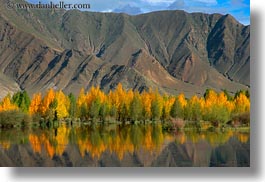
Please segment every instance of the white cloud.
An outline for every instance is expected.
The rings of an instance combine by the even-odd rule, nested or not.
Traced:
[[[150,4],[160,4],[164,3],[169,4],[173,3],[175,0],[143,0],[141,1],[146,2]]]
[[[111,9],[104,9],[106,10],[102,10],[101,12],[105,13],[109,13],[114,11]]]

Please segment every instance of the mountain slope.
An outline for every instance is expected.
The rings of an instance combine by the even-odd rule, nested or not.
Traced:
[[[202,94],[206,88],[213,88],[217,90],[226,89],[231,92],[248,88],[249,82],[249,75],[250,53],[249,49],[250,27],[242,25],[229,15],[194,13],[190,14],[183,11],[167,11],[157,12],[135,16],[131,16],[124,14],[87,12],[59,10],[19,10],[9,11],[0,6],[0,66],[2,74],[9,78],[23,89],[27,90],[31,93],[45,90],[52,87],[69,92],[77,93],[81,87],[88,89],[93,85],[100,85],[101,89],[108,91],[115,88],[119,81],[127,88],[132,88],[142,91],[149,87],[157,88],[162,92],[174,93],[184,92],[189,96],[195,93]],[[0,0],[3,4],[7,0]]]

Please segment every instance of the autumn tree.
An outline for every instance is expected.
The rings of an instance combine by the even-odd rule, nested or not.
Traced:
[[[208,94],[205,98],[205,103],[203,111],[203,119],[207,121],[212,121],[220,123],[224,123],[228,121],[230,117],[230,115],[229,108],[227,107],[229,104],[229,102],[225,93],[223,92],[222,92],[218,94],[215,91],[211,90],[210,90]]]
[[[161,115],[163,121],[165,121],[169,119],[170,118],[170,114],[173,103],[174,105],[175,99],[176,98],[169,96],[165,95],[163,98],[164,102],[163,101],[162,115],[162,117]]]
[[[148,92],[145,91],[142,93],[132,91],[132,89],[126,90],[123,88],[121,84],[118,84],[116,89],[107,94],[101,91],[99,87],[93,87],[87,92],[82,88],[77,98],[72,94],[66,95],[60,90],[55,92],[53,89],[49,89],[44,96],[44,97],[39,93],[34,94],[31,101],[26,91],[22,91],[14,94],[13,96],[9,95],[2,99],[0,103],[0,112],[5,111],[20,110],[31,115],[37,114],[47,119],[62,119],[68,117],[76,117],[85,120],[89,119],[105,121],[108,119],[113,119],[121,121],[124,123],[128,120],[134,121],[141,120],[161,120],[165,121],[171,118],[181,118],[187,120],[197,121],[202,120],[220,124],[226,124],[226,122],[235,117],[249,115],[250,109],[250,96],[249,91],[238,91],[233,97],[225,90],[218,93],[211,89],[206,90],[203,97],[199,97],[195,95],[188,100],[183,93],[176,96],[170,96],[166,94],[160,94],[158,90],[154,91],[150,88]]]
[[[185,120],[195,121],[199,121],[201,118],[201,106],[200,104],[199,99],[196,95],[192,97],[188,102],[187,106],[185,108]]]
[[[31,115],[39,113],[40,111],[41,104],[42,100],[41,93],[36,93],[38,94],[34,94],[32,99],[31,102],[30,106],[29,107],[29,112]]]
[[[56,92],[55,97],[56,102],[57,100],[57,106],[56,104],[55,111],[57,112],[58,118],[59,119],[61,119],[69,116],[69,115],[68,111],[70,106],[70,102],[67,96],[60,90],[61,91]]]
[[[246,95],[244,93],[240,93],[235,99],[235,108],[234,113],[243,113],[250,112],[250,102]]]
[[[142,116],[143,120],[149,120],[151,117],[151,101],[152,103],[151,95],[145,91],[141,94],[141,98],[142,108],[143,106],[142,111]]]
[[[11,97],[12,96],[8,95],[7,96],[3,98],[2,102],[0,104],[0,112],[5,111],[7,111],[18,110],[18,109],[17,105],[13,104],[11,101]]]
[[[88,108],[86,100],[86,96],[84,88],[83,87],[80,91],[79,96],[78,94],[77,105],[77,117],[82,118],[82,119],[87,118],[88,114]]]
[[[50,104],[54,101],[55,97],[55,93],[53,89],[52,88],[48,90],[42,101],[42,102],[41,106],[40,111],[42,115],[47,115],[50,109]]]
[[[174,101],[174,102],[171,108],[170,113],[171,117],[175,118],[177,118],[175,117],[184,119],[184,108],[186,107],[187,103],[186,98],[185,100],[185,96],[184,94],[180,94]]]

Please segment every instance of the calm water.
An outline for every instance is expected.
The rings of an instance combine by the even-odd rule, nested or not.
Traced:
[[[250,166],[250,150],[249,133],[243,132],[234,132],[230,131],[224,132],[182,132],[168,133],[162,131],[161,125],[130,125],[122,126],[116,125],[76,126],[70,127],[65,124],[61,124],[57,129],[28,129],[20,130],[16,129],[0,130],[0,166],[97,166],[173,166]]]

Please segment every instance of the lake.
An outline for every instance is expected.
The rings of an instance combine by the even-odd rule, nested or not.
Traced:
[[[222,132],[213,132],[185,131],[167,132],[163,131],[160,124],[132,125],[127,125],[123,126],[114,124],[104,125],[99,124],[95,125],[77,125],[71,126],[65,123],[61,123],[57,128],[45,129],[38,128],[22,129],[10,129],[0,130],[0,166],[33,166],[39,167],[44,166],[87,167],[91,166],[96,167],[112,166],[141,167],[145,166],[158,167],[231,167],[250,167],[250,137],[249,132],[227,130]]]

